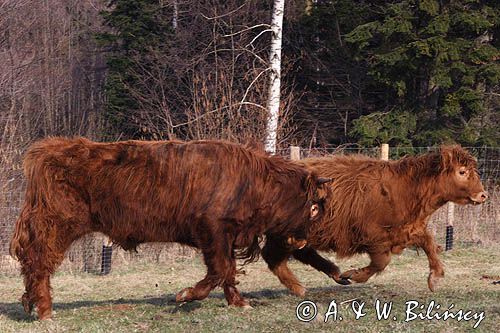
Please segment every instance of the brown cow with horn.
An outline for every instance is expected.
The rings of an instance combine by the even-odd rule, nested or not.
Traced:
[[[444,276],[443,266],[438,257],[440,249],[427,229],[427,221],[431,214],[448,202],[460,204],[479,204],[484,202],[488,196],[481,183],[478,172],[476,159],[468,152],[459,146],[443,146],[437,151],[414,157],[406,157],[396,161],[384,161],[364,156],[339,156],[307,159],[300,161],[311,170],[325,177],[331,177],[336,180],[332,186],[332,194],[325,203],[325,213],[323,219],[312,225],[307,241],[307,246],[302,249],[293,251],[293,256],[300,261],[311,266],[333,278],[337,283],[365,282],[374,274],[382,271],[389,264],[392,254],[400,254],[407,246],[416,246],[422,248],[428,257],[430,272],[428,279],[428,286],[433,292],[439,279]],[[297,295],[304,295],[305,290],[287,266],[287,260],[292,251],[280,246],[279,242],[269,238],[261,253],[263,257],[282,283]],[[320,256],[315,250],[334,251],[340,257],[347,257],[367,252],[372,262],[366,267],[347,271],[342,274],[336,265]]]
[[[11,241],[11,254],[19,259],[26,289],[21,301],[28,314],[36,303],[39,319],[51,318],[50,277],[63,259],[66,251],[74,241],[91,232],[101,232],[125,249],[134,249],[143,242],[176,242],[201,249],[207,269],[206,277],[192,287],[177,293],[177,301],[203,300],[215,286],[222,286],[228,305],[248,306],[248,302],[237,292],[235,279],[236,267],[235,258],[255,259],[260,250],[258,240],[264,233],[290,249],[287,239],[302,246],[310,222],[319,218],[322,210],[321,204],[328,191],[321,190],[321,184],[329,180],[319,178],[302,166],[278,157],[270,156],[231,143],[216,141],[201,141],[183,142],[161,141],[154,142],[132,141],[109,143],[97,143],[86,139],[48,138],[34,144],[26,153],[24,167],[27,184],[25,202]]]

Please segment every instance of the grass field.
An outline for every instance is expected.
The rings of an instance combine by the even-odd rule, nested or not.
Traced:
[[[20,277],[0,276],[0,332],[198,332],[316,332],[470,332],[500,332],[500,286],[492,283],[500,279],[500,265],[497,248],[477,248],[458,249],[442,254],[446,269],[446,276],[438,291],[431,293],[427,288],[427,261],[424,255],[408,249],[403,255],[395,257],[384,273],[371,279],[368,283],[349,286],[339,286],[322,274],[295,261],[290,265],[309,291],[304,299],[290,295],[260,260],[246,267],[246,275],[239,276],[239,289],[250,299],[253,309],[241,309],[227,306],[221,289],[217,289],[204,301],[182,304],[174,303],[175,293],[186,286],[190,286],[203,277],[205,269],[200,259],[185,259],[158,266],[152,264],[115,269],[109,276],[59,273],[52,280],[55,316],[52,321],[38,322],[35,317],[25,315],[18,300],[22,292],[22,281]],[[476,329],[472,328],[478,320],[416,320],[405,322],[406,301],[415,300],[425,305],[424,314],[431,299],[442,306],[437,312],[441,313],[454,303],[453,311],[470,310],[474,313],[484,311],[484,318]],[[312,322],[301,322],[296,317],[296,306],[305,299],[316,302],[318,314]],[[375,299],[385,302],[393,302],[393,308],[388,320],[376,320]],[[338,262],[343,270],[367,263],[365,256]],[[363,311],[367,315],[355,321],[352,309],[353,298],[359,303],[366,302]],[[334,300],[337,305],[338,315],[344,318],[335,322],[332,316],[324,317],[329,305]]]

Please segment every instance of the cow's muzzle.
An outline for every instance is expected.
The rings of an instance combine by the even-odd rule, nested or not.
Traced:
[[[474,204],[480,204],[485,202],[488,198],[488,193],[484,191],[483,191],[474,195],[469,198],[472,202]]]

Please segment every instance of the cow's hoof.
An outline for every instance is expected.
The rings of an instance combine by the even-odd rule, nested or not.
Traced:
[[[342,279],[352,281],[350,282],[362,283],[366,282],[369,279],[370,275],[367,275],[365,271],[362,269],[351,269],[341,274],[340,277]]]
[[[45,321],[52,321],[52,312],[51,310],[47,310],[41,313],[38,313],[39,319]]]
[[[301,285],[293,285],[290,289],[291,292],[295,295],[299,297],[304,297],[306,293],[306,288],[305,288]]]
[[[233,298],[228,300],[228,305],[231,306],[239,307],[245,309],[250,309],[252,308],[247,300],[240,295],[234,297]]]
[[[181,290],[176,296],[176,302],[183,302],[190,301],[193,288],[191,287]]]
[[[346,278],[341,278],[339,273],[337,272],[328,275],[337,283],[341,285],[349,285],[353,283],[348,279]]]
[[[357,270],[356,269],[352,269],[342,273],[339,277],[339,281],[349,281],[349,285],[350,284],[354,281],[354,282],[358,282],[354,279],[356,278]]]
[[[249,304],[247,304],[241,307],[245,310],[249,310],[254,308]]]
[[[24,310],[27,314],[31,314],[31,313],[33,309],[33,302],[32,304],[29,300],[28,294],[26,293],[25,292],[21,298],[21,302],[23,306]]]
[[[346,271],[341,274],[340,275],[340,279],[351,279],[353,275],[354,275],[356,271],[355,269],[351,269],[351,270]]]
[[[348,279],[344,278],[343,278],[334,278],[334,281],[339,284],[342,285],[349,285],[353,283]]]
[[[439,275],[433,272],[430,272],[428,278],[428,286],[430,290],[430,291],[434,292],[437,288],[440,282],[443,277],[443,275]]]

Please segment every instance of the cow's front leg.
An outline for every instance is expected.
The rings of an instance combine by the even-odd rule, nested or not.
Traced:
[[[197,300],[201,300],[207,297],[212,289],[218,286],[224,287],[224,292],[228,305],[233,305],[241,307],[249,307],[248,301],[242,297],[236,287],[236,282],[235,278],[236,272],[236,262],[234,256],[233,245],[233,238],[226,234],[221,237],[219,235],[219,241],[215,242],[212,240],[217,239],[215,232],[212,232],[209,227],[205,227],[202,236],[199,240],[199,247],[202,251],[205,263],[207,267],[207,273],[205,278],[197,283],[194,287],[189,287],[182,290],[176,295],[176,302],[183,302]]]
[[[391,257],[391,251],[387,251],[382,253],[369,253],[371,261],[369,265],[363,268],[359,269],[352,269],[345,272],[340,275],[340,278],[344,279],[348,279],[358,283],[362,283],[367,281],[371,276],[384,270],[386,266],[390,263]]]
[[[427,256],[429,264],[430,272],[428,278],[428,286],[431,291],[435,291],[439,282],[444,276],[444,269],[443,265],[438,256],[441,251],[441,247],[436,244],[434,238],[427,229],[424,229],[422,234],[416,237],[415,244],[423,249]]]
[[[286,247],[283,239],[278,238],[267,235],[266,243],[262,250],[262,256],[271,271],[279,278],[280,282],[284,285],[294,294],[301,297],[305,295],[306,290],[295,276],[290,270],[287,265],[288,259],[293,250]]]
[[[293,251],[293,256],[298,260],[303,263],[311,266],[317,270],[324,273],[338,283],[343,285],[347,285],[351,283],[348,279],[342,278],[340,276],[340,271],[339,267],[332,262],[324,258],[314,249],[307,246],[305,248],[299,249]]]

